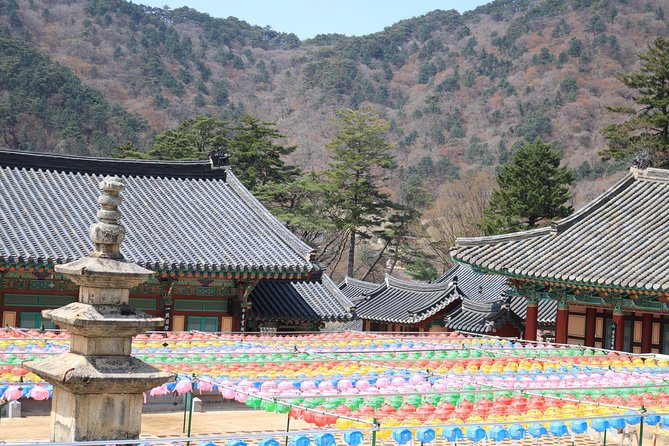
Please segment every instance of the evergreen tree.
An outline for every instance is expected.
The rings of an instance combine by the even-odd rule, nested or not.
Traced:
[[[488,235],[530,229],[550,219],[564,217],[570,214],[573,210],[570,204],[571,193],[568,187],[574,180],[573,173],[566,167],[560,167],[561,157],[550,145],[538,140],[536,142],[522,146],[513,155],[509,163],[501,166],[497,176],[497,182],[499,189],[493,192],[489,205],[484,211],[484,216],[480,224],[481,229]]]
[[[166,131],[156,136],[153,147],[148,152],[148,158],[152,159],[175,160],[179,159],[186,160],[207,159],[210,152],[228,144],[229,123],[206,116],[199,115],[181,123],[178,127]]]
[[[602,132],[608,143],[608,148],[600,153],[604,158],[625,159],[642,150],[647,150],[651,153],[654,165],[660,167],[669,167],[669,38],[659,37],[649,47],[647,52],[640,54],[641,67],[638,71],[627,74],[620,74],[616,77],[627,86],[637,92],[633,97],[634,102],[642,107],[638,110],[632,107],[610,107],[609,110],[629,116],[624,123],[607,125]]]
[[[338,134],[325,146],[331,151],[332,161],[326,173],[330,185],[329,203],[334,212],[333,221],[337,228],[348,232],[348,240],[349,244],[347,274],[353,277],[357,236],[368,236],[374,231],[379,229],[386,220],[386,213],[393,207],[389,195],[381,190],[382,183],[386,171],[395,167],[395,162],[390,152],[391,146],[383,137],[389,125],[375,113],[369,110],[346,110],[339,112],[337,118]]]
[[[326,204],[328,192],[327,183],[323,180],[323,175],[312,172],[307,172],[295,178],[289,182],[270,182],[258,186],[255,191],[255,195],[261,202],[265,203],[274,216],[285,223],[289,229],[307,243],[316,245],[327,231],[335,229],[332,223]]]
[[[229,152],[232,169],[243,184],[253,191],[260,185],[264,185],[271,182],[278,183],[287,183],[294,179],[299,173],[299,168],[286,164],[282,157],[295,151],[296,147],[276,144],[275,140],[285,138],[282,134],[274,128],[274,124],[269,122],[263,122],[252,116],[247,114],[240,117],[227,146]]]
[[[430,263],[426,255],[421,253],[407,264],[405,271],[412,279],[422,281],[432,281],[438,278],[439,274],[435,267]]]

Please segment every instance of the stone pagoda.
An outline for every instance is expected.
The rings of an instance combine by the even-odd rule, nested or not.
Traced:
[[[98,199],[101,208],[96,212],[100,222],[92,224],[89,230],[95,249],[85,257],[67,264],[55,266],[55,270],[79,285],[79,301],[57,309],[42,311],[43,316],[71,333],[70,352],[44,359],[24,363],[25,367],[53,385],[51,441],[59,442],[125,439],[138,439],[141,430],[142,392],[175,379],[174,374],[161,371],[131,356],[132,336],[162,325],[163,319],[150,316],[129,306],[129,289],[147,281],[155,273],[124,259],[119,247],[125,237],[125,228],[119,224],[121,216],[118,208],[122,200],[119,194],[124,188],[124,183],[119,177],[106,177],[99,185],[102,192]]]

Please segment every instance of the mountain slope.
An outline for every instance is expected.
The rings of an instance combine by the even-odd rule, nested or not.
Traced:
[[[517,142],[538,137],[557,142],[571,166],[579,168],[580,179],[593,180],[610,167],[599,162],[596,152],[605,144],[598,130],[615,118],[606,112],[605,106],[626,104],[631,95],[615,77],[615,72],[632,70],[640,52],[658,35],[667,35],[666,1],[592,0],[500,0],[461,15],[454,11],[436,11],[417,18],[401,21],[378,33],[361,37],[323,35],[301,42],[293,35],[253,26],[233,18],[216,19],[187,8],[169,11],[139,6],[120,0],[0,0],[0,23],[14,37],[23,39],[74,72],[85,84],[101,92],[107,98],[142,116],[153,131],[163,131],[198,113],[224,117],[244,110],[272,122],[298,147],[294,161],[305,167],[324,167],[323,144],[334,135],[329,119],[338,108],[371,106],[381,110],[391,123],[399,161],[407,167],[429,157],[436,163],[445,158],[458,165],[476,169],[504,162]]]

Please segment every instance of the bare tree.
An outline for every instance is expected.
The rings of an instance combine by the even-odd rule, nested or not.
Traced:
[[[460,181],[447,183],[441,190],[437,200],[424,213],[415,230],[423,239],[427,248],[433,255],[434,260],[440,264],[442,271],[446,270],[452,263],[449,252],[454,243],[456,237],[483,235],[477,224],[481,218],[496,184],[493,172],[479,171],[464,176]]]

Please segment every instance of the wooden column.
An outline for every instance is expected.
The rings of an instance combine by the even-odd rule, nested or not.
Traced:
[[[624,340],[625,332],[624,334],[625,322],[625,316],[621,309],[614,309],[613,314],[612,321],[616,326],[615,330],[614,347],[615,350],[622,351],[624,347]]]
[[[527,299],[527,311],[526,315],[525,328],[524,339],[526,340],[537,341],[538,314],[538,301],[534,299]]]
[[[568,303],[560,301],[559,300],[558,304],[556,326],[556,343],[561,344],[566,344],[567,342],[568,325],[569,315],[569,308]]]
[[[585,338],[584,345],[590,347],[595,347],[595,332],[597,316],[597,310],[594,308],[586,308]]]
[[[642,320],[642,325],[641,348],[641,353],[650,353],[651,349],[652,339],[652,335],[653,313],[643,313]]]

